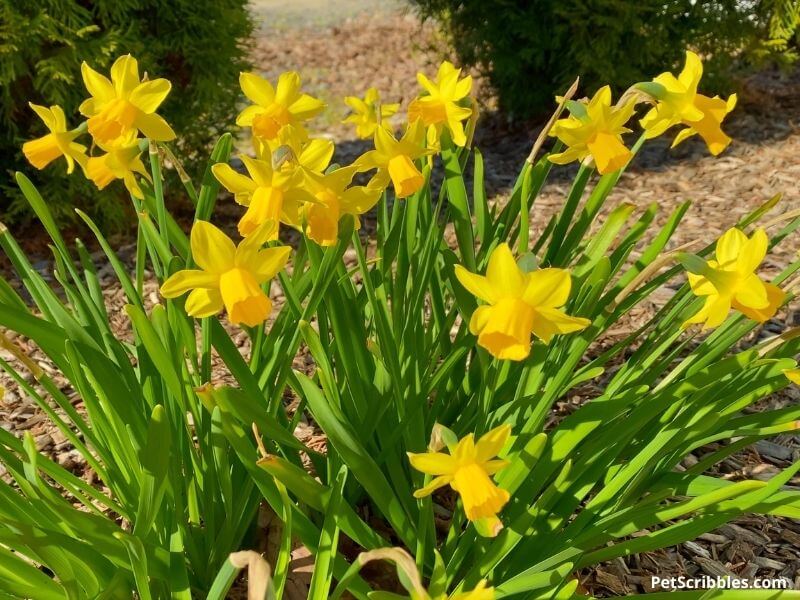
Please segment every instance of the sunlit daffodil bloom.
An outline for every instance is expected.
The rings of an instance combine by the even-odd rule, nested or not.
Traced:
[[[122,180],[125,186],[132,196],[139,199],[143,199],[144,195],[136,179],[137,174],[150,180],[150,176],[145,167],[140,157],[141,152],[135,131],[131,132],[109,143],[98,143],[99,147],[104,150],[105,154],[88,158],[85,169],[86,176],[101,190],[117,179]]]
[[[37,169],[43,169],[51,162],[62,156],[64,157],[67,163],[67,173],[72,174],[76,162],[83,167],[86,160],[86,147],[73,141],[81,133],[76,130],[68,131],[64,112],[62,108],[56,105],[49,108],[29,103],[29,105],[43,121],[49,132],[42,137],[24,143],[22,147],[23,153],[28,161]]]
[[[390,131],[383,127],[378,127],[374,136],[375,149],[367,152],[357,159],[354,164],[361,171],[377,169],[377,172],[370,186],[386,188],[390,180],[394,186],[396,198],[405,198],[417,192],[424,185],[424,177],[413,161],[419,157],[432,153],[425,146],[425,128],[420,120],[415,120],[408,128],[400,140],[396,139]]]
[[[297,170],[305,172],[323,173],[329,165],[334,153],[334,144],[332,140],[316,138],[308,139],[304,132],[294,126],[290,125],[282,128],[278,136],[266,144],[259,143],[256,137],[255,142],[256,153],[258,158],[264,160],[271,160],[276,169],[288,174]]]
[[[550,155],[548,160],[557,164],[566,164],[577,160],[582,161],[591,156],[600,174],[615,172],[625,166],[631,158],[631,152],[623,143],[622,134],[632,131],[625,126],[635,110],[635,100],[628,101],[621,106],[612,106],[612,94],[609,86],[604,86],[587,102],[568,102],[567,106],[571,113],[569,117],[556,121],[548,134],[557,138],[568,147],[563,152]]]
[[[356,134],[361,139],[371,138],[374,134],[379,125],[388,128],[392,127],[388,119],[399,111],[399,103],[382,104],[379,92],[376,88],[372,87],[367,90],[363,99],[355,96],[344,97],[344,102],[353,109],[354,113],[344,119],[342,123],[349,123],[356,126]]]
[[[679,132],[672,144],[673,147],[695,134],[700,134],[713,155],[719,155],[729,144],[732,139],[722,131],[721,125],[726,115],[732,111],[736,104],[737,98],[734,93],[726,100],[716,96],[712,98],[696,92],[703,72],[702,64],[699,57],[691,51],[687,51],[685,66],[677,78],[667,71],[652,80],[655,85],[641,84],[639,88],[655,97],[656,106],[649,111],[641,121],[647,138],[657,137],[674,125],[682,124],[688,126]]]
[[[157,141],[168,141],[175,138],[175,134],[166,121],[155,112],[171,90],[171,83],[163,78],[146,81],[140,81],[137,61],[129,54],[116,59],[110,70],[111,80],[94,70],[85,62],[81,66],[84,83],[91,96],[80,105],[79,111],[88,118],[88,131],[100,143],[109,142],[133,130],[138,130],[149,139]]]
[[[472,113],[472,109],[459,104],[463,99],[468,97],[472,86],[472,77],[468,76],[459,80],[461,70],[455,68],[451,62],[444,61],[439,68],[435,82],[431,81],[422,73],[417,73],[417,80],[428,94],[419,97],[411,102],[408,109],[408,118],[410,123],[420,118],[426,127],[433,127],[437,134],[445,127],[449,130],[454,144],[458,146],[465,146],[467,141],[463,123]]]
[[[413,468],[433,478],[428,485],[414,492],[415,498],[421,498],[429,495],[447,484],[460,495],[466,516],[471,522],[483,519],[495,519],[509,499],[509,493],[496,485],[491,477],[509,464],[508,461],[496,458],[509,438],[511,431],[510,426],[506,424],[491,430],[475,442],[473,434],[469,434],[460,440],[446,453],[440,452],[408,453],[409,460]]]
[[[371,186],[349,186],[356,171],[353,166],[336,169],[324,175],[309,174],[307,189],[312,192],[317,200],[317,203],[305,203],[303,211],[303,221],[306,235],[321,246],[330,246],[337,241],[339,220],[344,214],[349,214],[356,218],[356,227],[359,227],[359,215],[366,213],[376,204],[382,192],[382,188]]]
[[[286,171],[274,167],[271,153],[267,149],[260,160],[242,155],[241,157],[249,176],[237,172],[227,164],[220,163],[213,166],[212,171],[217,180],[229,191],[234,194],[235,201],[248,208],[237,226],[242,236],[248,236],[264,223],[269,221],[282,222],[300,228],[300,210],[305,202],[315,202],[316,198],[304,188],[302,174],[293,169]],[[278,233],[277,227],[272,230],[271,239],[276,239]]]
[[[767,254],[768,239],[764,229],[758,229],[749,239],[740,229],[732,228],[720,237],[716,245],[715,258],[706,262],[706,267],[703,275],[689,272],[688,276],[692,291],[695,295],[706,298],[703,307],[684,323],[684,327],[694,324],[701,323],[704,329],[716,327],[723,323],[732,307],[757,322],[765,322],[773,316],[784,300],[785,294],[778,286],[762,281],[755,272]]]
[[[472,294],[487,303],[477,308],[472,315],[469,325],[471,333],[478,336],[478,344],[498,359],[523,360],[530,354],[532,333],[547,344],[556,335],[580,331],[592,323],[584,318],[569,316],[561,309],[567,302],[571,289],[571,277],[567,270],[555,268],[545,268],[526,273],[518,267],[508,246],[504,243],[495,248],[489,259],[486,276],[472,273],[462,266],[457,264],[455,273],[460,283]]]
[[[196,221],[193,226],[190,237],[192,257],[200,269],[187,269],[176,272],[161,285],[161,294],[166,298],[175,298],[191,290],[185,305],[186,313],[197,318],[209,317],[226,309],[230,322],[253,327],[259,325],[268,318],[272,307],[271,301],[261,286],[273,278],[284,268],[290,253],[290,247],[261,248],[270,237],[278,225],[274,222],[266,223],[236,247],[227,235],[206,221]]]
[[[290,124],[302,129],[302,123],[312,118],[321,112],[325,106],[322,101],[300,92],[301,80],[297,72],[291,71],[280,74],[275,87],[267,80],[253,73],[241,73],[239,79],[241,88],[245,95],[254,104],[247,107],[237,116],[236,123],[240,126],[251,127],[254,136],[263,140],[272,140],[278,136],[282,127]]]

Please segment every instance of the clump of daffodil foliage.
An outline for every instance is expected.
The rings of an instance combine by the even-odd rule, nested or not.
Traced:
[[[287,71],[274,82],[243,72],[239,83],[248,103],[235,121],[253,139],[237,170],[231,164],[232,134],[221,136],[199,187],[182,173],[184,192],[195,205],[194,224],[184,232],[165,205],[161,170],[177,165],[169,143],[179,135],[157,112],[172,88],[165,78],[141,79],[133,56],[118,58],[108,77],[84,63],[81,73],[88,93],[77,128],[60,107],[31,106],[51,132],[24,145],[23,152],[35,169],[60,160],[101,188],[122,182],[139,216],[135,264],[125,265],[89,217],[84,215],[121,287],[130,336],[113,331],[96,265],[82,243],[67,245],[40,195],[22,172],[16,180],[53,241],[55,279],[44,280],[3,227],[0,242],[27,294],[4,278],[0,286],[1,366],[8,380],[33,399],[97,475],[93,485],[37,451],[33,437],[0,431],[0,459],[8,476],[0,484],[0,568],[7,597],[224,598],[241,568],[248,568],[252,597],[283,598],[294,548],[301,543],[315,559],[308,598],[452,600],[585,597],[575,574],[598,563],[691,540],[747,512],[800,518],[800,494],[784,487],[800,469],[798,461],[768,480],[718,478],[714,465],[761,438],[798,429],[800,407],[753,411],[750,406],[800,379],[798,329],[754,341],[751,333],[796,298],[798,260],[770,277],[761,265],[775,244],[796,243],[797,211],[779,212],[777,196],[730,227],[721,237],[677,246],[671,241],[690,205],[683,204],[657,222],[658,204],[605,206],[618,179],[647,139],[670,134],[675,145],[697,134],[715,156],[732,142],[721,126],[737,100],[702,95],[702,63],[689,51],[683,71],[636,84],[615,98],[609,86],[580,101],[574,87],[556,99],[555,113],[531,151],[504,206],[487,202],[482,155],[471,146],[478,113],[470,94],[473,80],[446,61],[432,78],[419,73],[420,93],[405,109],[405,125],[396,132],[387,117],[404,113],[373,88],[346,99],[356,134],[375,145],[348,165],[331,165],[334,143],[314,135],[313,120],[326,106],[303,91],[299,74]],[[561,209],[531,237],[536,198],[554,165],[580,163]],[[252,532],[263,504],[282,525],[278,549],[262,558]],[[648,320],[611,345],[595,343],[636,309],[656,303]],[[589,399],[561,421],[549,419],[551,406],[590,381]],[[395,564],[399,583],[384,591],[361,567],[375,560]],[[217,201],[242,206],[234,239],[213,222]],[[293,434],[304,419],[326,435],[326,448],[308,446]],[[29,356],[32,346],[50,359],[66,386]],[[376,231],[360,230],[364,214],[376,214]],[[299,233],[293,247],[280,242],[287,228]],[[667,285],[676,292],[657,302],[653,292]],[[443,166],[442,186],[433,185],[430,171]],[[686,469],[681,461],[696,450],[701,458]],[[234,341],[242,332],[250,339],[242,350]]]

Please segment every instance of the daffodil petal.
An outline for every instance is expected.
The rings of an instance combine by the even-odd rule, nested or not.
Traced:
[[[166,298],[172,298],[180,296],[191,289],[202,288],[211,288],[216,287],[218,280],[218,275],[201,270],[193,269],[186,269],[178,271],[169,277],[162,285],[160,289],[161,295]]]
[[[84,83],[91,96],[102,102],[106,102],[115,97],[114,87],[110,80],[90,67],[85,61],[81,65],[81,72]]]
[[[274,102],[289,107],[297,98],[301,83],[300,75],[294,71],[285,72],[280,75],[277,83]]]
[[[322,101],[307,94],[303,94],[289,106],[288,110],[296,119],[305,120],[312,118],[321,112],[325,107],[325,103]]]
[[[742,246],[740,254],[738,258],[738,269],[740,273],[752,273],[757,269],[766,256],[769,244],[769,240],[766,232],[760,228],[753,233],[753,234]]]
[[[623,144],[619,135],[615,135],[604,132],[599,132],[594,139],[589,141],[587,144],[588,149],[595,161],[599,173],[604,174],[614,172],[624,167],[630,159],[632,154],[628,148]]]
[[[717,295],[707,297],[703,308],[691,319],[687,322],[703,322],[703,329],[713,328],[717,327],[723,323],[729,314],[731,307],[731,300],[726,296]]]
[[[273,103],[275,96],[275,92],[273,87],[269,81],[253,73],[241,72],[239,78],[240,87],[247,98],[256,104],[265,107]]]
[[[562,311],[554,308],[537,308],[533,326],[533,333],[543,341],[548,344],[554,335],[565,334],[576,332],[582,330],[591,325],[591,321],[587,319],[568,315]]]
[[[724,268],[737,262],[743,247],[747,244],[748,238],[742,231],[737,228],[732,228],[727,231],[718,239],[715,250],[715,255],[719,264]]]
[[[332,140],[316,139],[311,139],[301,152],[298,161],[302,166],[314,172],[321,173],[328,167],[333,156],[334,150],[334,144]]]
[[[486,277],[478,274],[472,273],[464,267],[460,265],[455,265],[455,275],[463,287],[473,295],[482,300],[489,303],[493,302],[496,298],[495,290]]]
[[[424,453],[407,453],[410,463],[413,468],[423,473],[431,475],[442,475],[452,473],[456,467],[456,457],[442,453],[433,453],[428,452]]]
[[[273,220],[268,220],[260,225],[237,246],[235,256],[234,262],[237,267],[244,268],[251,271],[256,269],[258,264],[258,255],[266,242],[276,239],[279,227],[279,223]]]
[[[446,485],[452,481],[452,477],[448,475],[442,475],[431,480],[429,484],[413,492],[413,496],[419,499],[428,496],[436,490]]]
[[[703,73],[703,67],[702,62],[696,53],[687,50],[685,56],[685,65],[678,77],[678,81],[691,92],[695,92]]]
[[[757,309],[743,305],[735,301],[732,306],[741,312],[750,319],[762,323],[772,318],[783,303],[786,297],[786,293],[777,286],[770,283],[765,283],[764,286],[766,290],[768,301],[767,306]]]
[[[233,266],[236,248],[232,240],[219,229],[207,221],[196,221],[193,226],[190,237],[190,243],[193,259],[201,268],[210,273],[218,274],[227,270]]]
[[[761,309],[765,308],[770,304],[765,285],[756,274],[751,274],[738,286],[735,296],[735,301],[740,304],[749,308],[756,309]]]
[[[478,461],[482,462],[487,461],[491,458],[498,455],[510,437],[511,431],[511,426],[507,424],[503,424],[491,430],[482,436],[477,442],[475,447]]]
[[[229,165],[225,163],[218,163],[212,166],[212,172],[215,178],[230,192],[234,194],[252,194],[257,186],[255,182],[246,176],[237,172]]]
[[[30,107],[44,123],[48,129],[52,132],[57,130],[57,124],[55,116],[50,108],[32,103],[28,102]]]
[[[502,243],[495,248],[489,259],[487,269],[486,278],[494,292],[495,297],[507,296],[520,296],[524,293],[526,281],[523,273],[518,267],[508,244]]]
[[[132,92],[129,99],[131,103],[144,113],[149,114],[155,112],[161,103],[165,100],[171,89],[171,83],[165,79],[161,78],[153,80],[142,82]]]
[[[217,288],[195,288],[189,295],[186,300],[185,307],[187,314],[196,318],[204,318],[212,316],[221,312],[224,306],[221,294]]]
[[[510,461],[501,459],[496,459],[492,460],[488,460],[483,463],[483,467],[489,475],[492,475],[507,467],[511,464]]]
[[[242,154],[241,159],[251,177],[259,187],[271,187],[273,184],[273,170],[271,164],[265,160],[254,159]]]
[[[258,282],[262,283],[275,277],[285,266],[291,253],[291,246],[280,246],[262,250],[258,252],[254,260],[247,265]]]
[[[783,371],[783,374],[792,382],[800,386],[800,368],[795,368],[793,369],[787,369]]]
[[[469,331],[474,335],[478,336],[482,330],[486,327],[492,314],[492,306],[488,305],[484,305],[476,308],[470,319],[469,326]]]
[[[140,83],[137,60],[129,54],[117,58],[110,70],[111,78],[117,96],[124,96],[133,91]]]
[[[563,306],[568,300],[571,289],[571,278],[568,270],[556,268],[545,268],[533,271],[529,274],[523,297],[525,302],[536,307],[542,307],[557,308]]]
[[[251,105],[243,109],[236,118],[236,123],[238,126],[247,127],[251,126],[256,117],[264,112],[264,108],[257,104],[255,105]]]
[[[176,137],[175,133],[166,121],[160,116],[155,113],[146,114],[142,112],[136,118],[134,124],[142,133],[146,137],[155,141],[168,141],[172,140]]]

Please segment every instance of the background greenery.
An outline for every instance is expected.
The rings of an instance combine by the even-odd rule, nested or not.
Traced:
[[[507,0],[500,2],[487,2],[483,0],[411,0],[423,18],[434,18],[439,21],[462,62],[482,68],[498,94],[503,108],[518,117],[534,116],[547,111],[552,104],[552,90],[564,90],[580,73],[584,92],[590,93],[607,83],[621,90],[638,81],[650,79],[670,65],[679,66],[687,47],[703,54],[707,75],[703,82],[709,90],[724,91],[732,87],[732,76],[742,69],[773,59],[785,64],[797,59],[797,33],[800,20],[800,0]]]
[[[26,163],[19,149],[24,140],[45,134],[44,127],[28,107],[28,101],[44,105],[59,104],[64,107],[71,127],[77,124],[77,106],[85,95],[79,65],[84,60],[100,71],[106,71],[118,55],[130,52],[139,59],[141,70],[171,80],[174,89],[160,111],[180,134],[182,157],[192,173],[199,157],[207,154],[207,147],[235,117],[239,71],[249,68],[246,42],[254,28],[244,0],[0,0],[0,194],[0,211],[5,222],[18,222],[31,214],[13,182],[12,173]],[[98,194],[91,183],[81,177],[66,178],[64,166],[56,163],[41,173],[25,168],[50,202],[56,217],[74,218],[73,205],[84,209],[106,226],[123,217],[123,206],[128,206],[112,193]]]

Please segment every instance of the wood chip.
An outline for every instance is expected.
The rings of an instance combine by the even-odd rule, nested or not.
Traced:
[[[775,570],[781,570],[786,567],[786,564],[766,557],[757,556],[752,559],[752,562],[762,568],[770,569]]]
[[[770,542],[770,538],[764,535],[731,523],[719,527],[718,530],[723,533],[730,539],[739,539],[758,546],[762,546]]]
[[[695,559],[705,573],[713,577],[737,577],[737,575],[720,562],[710,559],[699,557]]]

